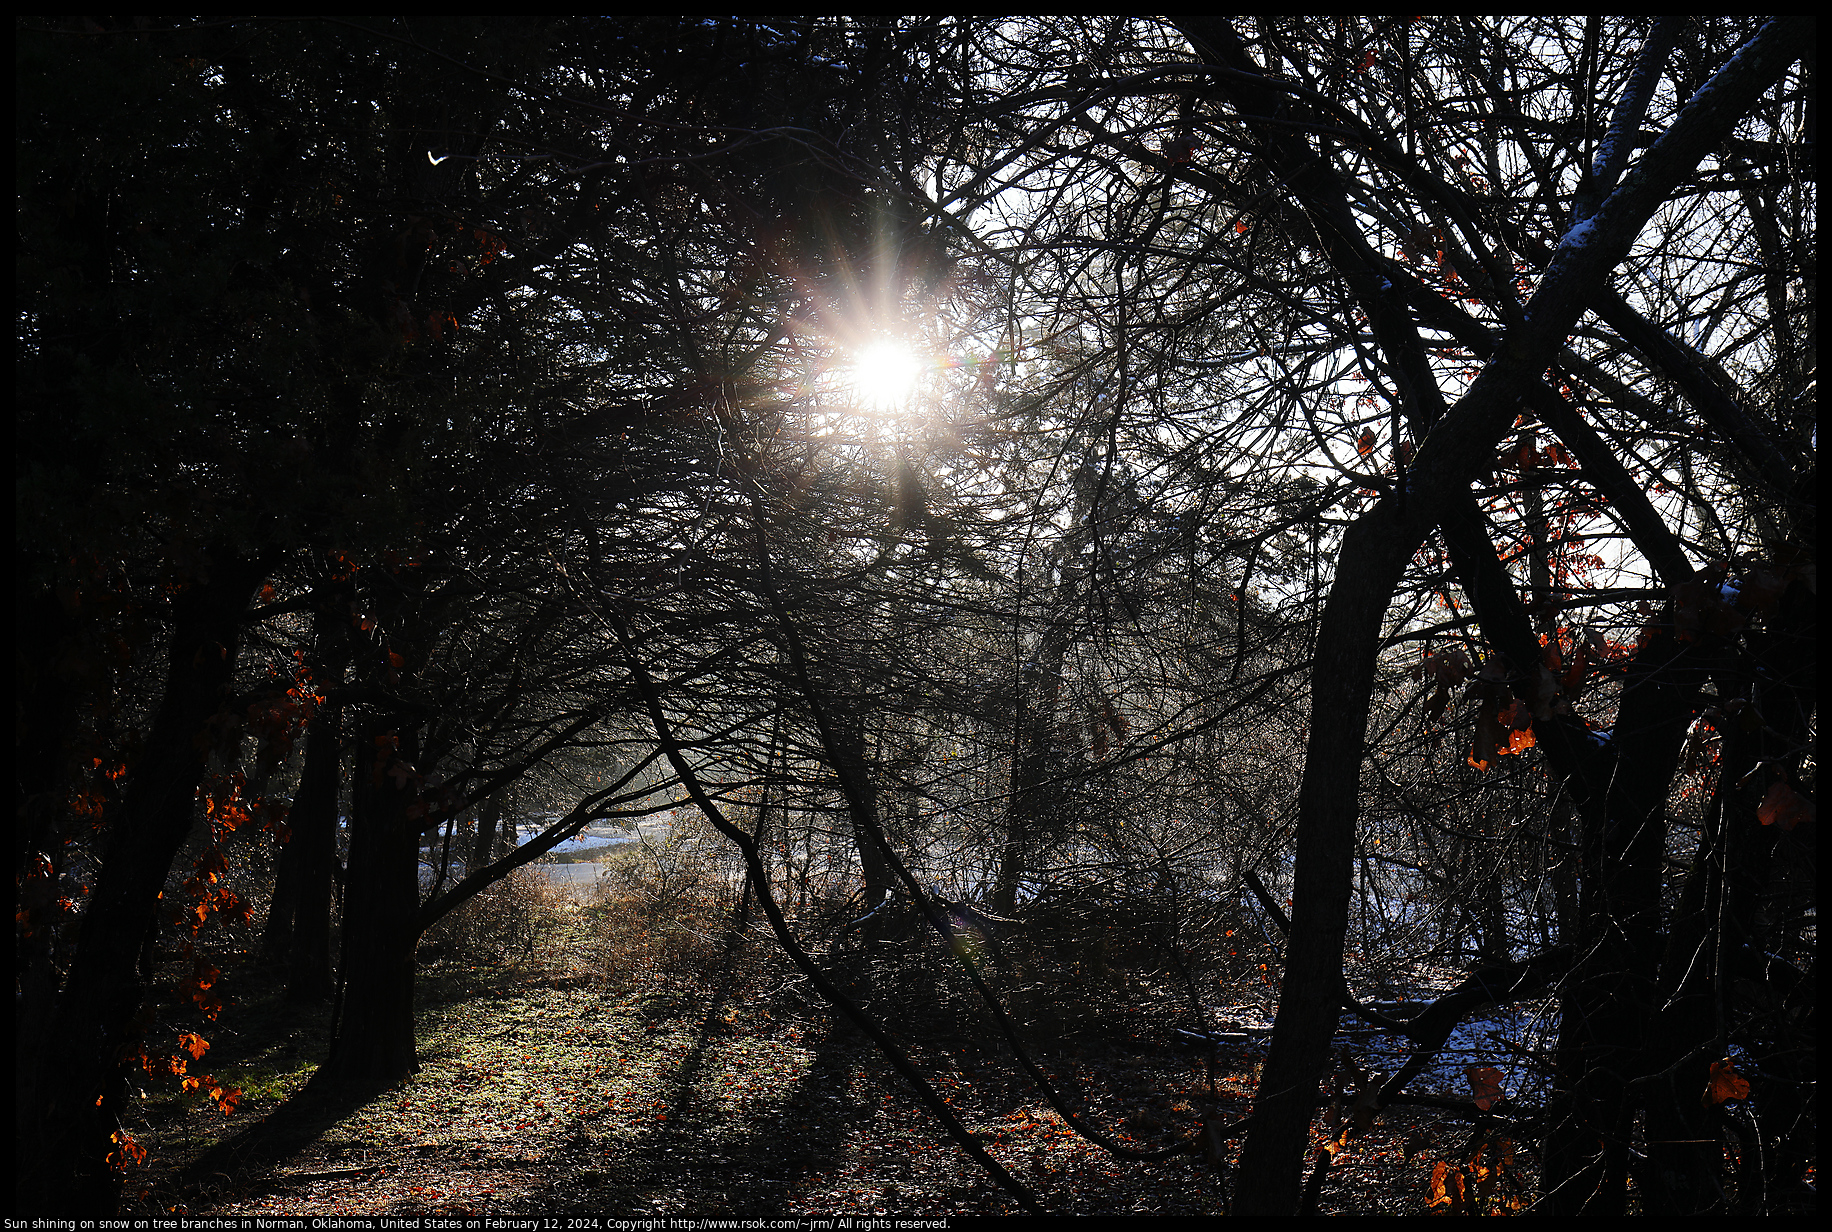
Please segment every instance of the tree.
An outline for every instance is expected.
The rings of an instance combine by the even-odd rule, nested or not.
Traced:
[[[1531,384],[1644,224],[1790,65],[1786,25],[1776,22],[1698,92],[1620,185],[1606,148],[1574,213],[1574,223],[1528,300],[1509,311],[1504,270],[1489,272],[1508,334],[1455,407],[1432,413],[1435,388],[1398,375],[1424,358],[1422,340],[1402,321],[1384,325],[1380,287],[1357,294],[1400,391],[1420,443],[1409,484],[1348,528],[1321,633],[1326,655],[1314,675],[1311,738],[1302,799],[1293,936],[1279,1023],[1261,1090],[1292,1092],[1262,1098],[1242,1162],[1247,1174],[1269,1178],[1263,1190],[1243,1195],[1243,1210],[1290,1211],[1298,1199],[1296,1160],[1310,1119],[1308,1090],[1321,1071],[1337,1005],[1335,996],[1300,1004],[1290,991],[1339,987],[1355,803],[1352,750],[1360,749],[1382,611],[1427,528],[1440,523],[1489,640],[1516,664],[1515,697],[1533,707],[1535,644],[1506,577],[1496,578],[1488,534],[1472,534],[1473,500],[1433,495],[1461,491],[1516,416],[1512,386]],[[1592,966],[1564,999],[1568,1102],[1548,1141],[1546,1186],[1555,1196],[1593,1167],[1598,1182],[1572,1185],[1584,1198],[1619,1203],[1627,1144],[1622,1136],[1626,1093],[1597,1050],[1609,1049],[1613,1061],[1642,1052],[1637,1028],[1649,1006],[1620,992],[1622,973],[1656,974],[1657,890],[1665,795],[1693,677],[1663,646],[1632,661],[1625,709],[1638,700],[1667,714],[1619,714],[1616,740],[1652,742],[1632,763],[1649,781],[1625,784],[1621,768],[1603,768],[1542,699],[1549,757],[1588,818],[1585,823],[1591,905]],[[1345,222],[1347,199],[1300,140],[1264,124],[1255,135],[1266,156],[1297,184],[1318,239],[1351,286],[1381,269]],[[1197,45],[1226,68],[1221,89],[1247,118],[1274,115],[1279,104],[1233,31],[1216,24],[1191,26]],[[1646,105],[1644,77],[1633,77],[1610,130],[1622,141]],[[1560,409],[1550,416],[1579,457],[1595,456],[1593,441]],[[1618,1136],[1601,1161],[1578,1160],[1600,1127]],[[1656,34],[1640,72],[1656,71],[1663,53]],[[1645,545],[1654,559],[1671,558],[1668,536]],[[1528,405],[1552,409],[1552,400],[1531,396]]]
[[[1149,347],[1157,371],[1228,379],[1224,440],[1255,443],[1347,479],[1353,487],[1322,614],[1300,808],[1293,935],[1275,1044],[1245,1153],[1242,1210],[1296,1210],[1304,1135],[1339,1009],[1362,757],[1379,648],[1394,636],[1393,606],[1417,550],[1440,533],[1451,579],[1414,575],[1432,591],[1454,578],[1481,631],[1483,721],[1469,755],[1484,766],[1524,745],[1527,720],[1575,818],[1585,900],[1565,941],[1627,937],[1581,950],[1593,960],[1564,983],[1563,1112],[1548,1142],[1548,1202],[1621,1202],[1630,1104],[1602,1056],[1652,1065],[1637,1026],[1659,1016],[1632,998],[1605,999],[1628,971],[1653,982],[1665,805],[1679,748],[1710,659],[1687,597],[1725,581],[1723,570],[1696,575],[1669,507],[1650,500],[1648,442],[1673,421],[1637,389],[1630,351],[1666,380],[1709,361],[1676,345],[1604,281],[1649,221],[1669,231],[1713,191],[1715,173],[1694,171],[1708,151],[1753,151],[1746,116],[1765,115],[1785,135],[1794,104],[1778,24],[1725,67],[1734,40],[1723,27],[1436,24],[1260,24],[1251,34],[1206,19],[1181,23],[1197,62],[1146,23],[1072,23],[982,35],[1001,98],[975,99],[966,113],[1002,140],[958,178],[1035,194],[1053,206],[1048,226],[1014,210],[1015,252],[1117,255],[1149,272],[1150,298],[1129,298],[1124,278],[1087,279],[1104,308],[1083,322],[1125,323],[1101,358],[1123,376],[1127,357]],[[1811,465],[1776,442],[1799,438],[1798,385],[1765,423],[1722,381],[1691,375],[1693,431],[1731,475],[1767,472],[1756,506],[1797,511]],[[1670,592],[1666,643],[1657,620],[1632,656],[1587,639],[1575,614],[1609,615],[1618,600],[1579,554],[1579,527],[1606,508],[1626,546],[1616,565],[1645,564]],[[1786,573],[1809,547],[1739,530],[1724,539],[1761,555],[1742,575],[1807,603],[1805,575]],[[1090,180],[1138,206],[1131,229],[1062,226],[1063,207]],[[1520,504],[1519,523],[1482,509],[1469,483],[1496,474],[1495,450],[1511,437],[1513,479],[1489,492]],[[1197,351],[1226,305],[1228,323],[1278,322],[1248,347]],[[1316,405],[1358,372],[1366,390],[1338,417]],[[1700,247],[1669,241],[1656,249],[1675,269],[1700,269]],[[1578,714],[1586,680],[1594,728],[1614,727],[1616,747],[1590,738]],[[1600,80],[1621,103],[1609,117],[1589,114]],[[1684,83],[1670,95],[1655,88],[1670,58]],[[1593,305],[1605,328],[1567,336]],[[1187,397],[1171,413],[1186,423],[1201,403]],[[1219,291],[1196,280],[1206,270],[1226,271]],[[1575,1143],[1613,1142],[1595,1161]],[[1759,614],[1748,603],[1716,633]],[[1064,276],[1042,278],[1059,304]],[[1648,113],[1672,118],[1644,137]],[[1547,505],[1569,511],[1554,533]],[[1530,611],[1510,567],[1524,571]],[[1466,616],[1443,631],[1465,638]],[[1744,691],[1731,674],[1719,696]],[[1631,144],[1646,148],[1625,175]]]

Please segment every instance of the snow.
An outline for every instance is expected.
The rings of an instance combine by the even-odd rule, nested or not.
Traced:
[[[636,836],[624,828],[600,825],[590,827],[583,833],[556,846],[552,854],[572,854],[591,848],[617,846],[636,841]],[[535,868],[551,882],[561,882],[580,879],[581,875],[565,871],[574,868],[584,869],[594,877],[600,866],[592,862],[577,865],[537,864]],[[419,881],[422,890],[430,889],[436,878],[437,869],[436,858],[430,858],[423,853],[419,870]],[[558,817],[552,817],[540,824],[524,827],[518,841],[523,844],[536,837]],[[464,863],[455,854],[446,884],[454,884],[465,875]]]
[[[1556,1032],[1556,1011],[1550,1001],[1518,1003],[1484,1010],[1465,1019],[1451,1033],[1444,1046],[1407,1086],[1408,1093],[1441,1095],[1452,1098],[1468,1098],[1472,1090],[1465,1071],[1471,1067],[1494,1066],[1505,1074],[1502,1084],[1505,1097],[1525,1103],[1537,1103],[1546,1080],[1497,1040],[1541,1052],[1551,1052]],[[1411,1040],[1346,1017],[1341,1027],[1361,1067],[1369,1073],[1395,1073],[1411,1058]]]
[[[1565,263],[1577,256],[1598,234],[1594,219],[1588,217],[1575,223],[1563,236],[1541,281],[1542,287],[1552,283]],[[1529,321],[1532,317],[1532,305],[1530,301],[1525,316]]]
[[[1561,239],[1558,250],[1561,254],[1568,248],[1575,250],[1583,247],[1591,241],[1596,230],[1595,218],[1587,218],[1572,226]]]
[[[1406,1088],[1407,1093],[1467,1100],[1472,1093],[1466,1070],[1471,1067],[1493,1067],[1502,1071],[1504,1097],[1530,1106],[1544,1100],[1548,1081],[1512,1049],[1525,1049],[1544,1055],[1553,1051],[1558,1023],[1555,1002],[1549,999],[1491,1007],[1468,1016]],[[1372,1026],[1346,1011],[1339,1022],[1335,1050],[1346,1053],[1365,1073],[1391,1075],[1408,1063],[1413,1045],[1408,1037]],[[1224,1043],[1262,1048],[1269,1039],[1274,1008],[1270,1003],[1225,1005],[1210,1034]],[[1389,1015],[1398,1018],[1419,1010],[1461,980],[1462,971],[1420,970],[1418,979],[1400,989],[1407,1012]],[[1186,1032],[1195,1044],[1203,1041],[1202,1033]]]
[[[1611,127],[1600,142],[1595,152],[1592,167],[1593,178],[1599,176],[1612,164],[1616,147],[1621,131],[1613,122]]]

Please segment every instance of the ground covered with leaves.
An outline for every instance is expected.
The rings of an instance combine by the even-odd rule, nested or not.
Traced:
[[[212,1031],[214,1073],[244,1092],[230,1117],[199,1096],[149,1091],[129,1128],[150,1157],[132,1178],[133,1214],[309,1215],[922,1216],[1013,1213],[1018,1207],[950,1139],[869,1042],[830,1013],[763,934],[729,945],[716,918],[548,900],[524,940],[480,957],[477,944],[429,947],[418,993],[420,1073],[389,1090],[321,1091],[307,1082],[329,1042],[330,1010],[301,1013],[282,1004],[278,985],[254,963],[228,981],[236,1003]],[[909,942],[864,948],[835,963],[851,990],[889,1025],[965,1122],[1052,1213],[1222,1214],[1235,1141],[1220,1160],[1191,1151],[1154,1164],[1120,1160],[1076,1135],[1027,1081],[939,947],[917,962]],[[1037,1060],[1088,1122],[1141,1148],[1168,1146],[1208,1120],[1223,1124],[1245,1114],[1263,1047],[1264,998],[1245,997],[1217,1027],[1233,1027],[1217,1045],[1191,1034],[1174,986],[1099,966],[1018,962],[997,974]],[[1532,1179],[1527,1153],[1441,1109],[1396,1107],[1337,1152],[1317,1196],[1318,1213],[1401,1214],[1458,1208],[1516,1210]],[[1378,1061],[1376,1040],[1344,1052],[1351,1065]]]

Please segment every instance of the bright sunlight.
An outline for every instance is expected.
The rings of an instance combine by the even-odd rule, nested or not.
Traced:
[[[847,374],[847,382],[856,392],[860,404],[867,409],[883,412],[904,409],[915,394],[924,365],[914,350],[905,343],[886,339],[874,342],[861,351]]]

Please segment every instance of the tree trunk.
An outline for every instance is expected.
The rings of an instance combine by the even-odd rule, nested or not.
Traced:
[[[1026,867],[1033,843],[1051,824],[1061,797],[1048,781],[1054,757],[1055,726],[1062,671],[1070,639],[1068,620],[1056,620],[1045,630],[1036,658],[1022,667],[1017,686],[1006,833],[990,901],[994,915],[1010,918],[1015,914],[1017,886]]]
[[[419,910],[418,864],[419,832],[406,813],[416,794],[411,771],[417,752],[417,730],[409,726],[392,730],[373,722],[360,728],[353,794],[351,845],[347,869],[341,966],[341,1010],[338,1030],[327,1059],[312,1081],[386,1086],[418,1071],[413,1014],[414,962]]]
[[[1555,1093],[1550,1103],[1542,1182],[1548,1214],[1626,1214],[1630,1140],[1636,1104],[1628,1083],[1645,1069],[1648,1032],[1663,1011],[1657,988],[1661,956],[1661,863],[1665,847],[1667,797],[1703,674],[1700,653],[1662,636],[1641,650],[1631,663],[1605,772],[1591,775],[1587,798],[1579,798],[1580,849],[1579,934],[1571,939],[1581,958],[1562,991]]]
[[[855,806],[867,815],[851,817],[855,848],[860,858],[867,911],[875,911],[888,897],[894,882],[894,874],[886,857],[871,833],[880,829],[878,812],[879,794],[875,776],[871,774],[866,757],[866,722],[862,703],[856,703],[840,716],[835,752],[836,758],[845,761],[843,772],[850,775],[855,787],[857,805],[849,800],[849,813]],[[873,936],[881,935],[879,928],[873,928]]]
[[[1337,576],[1322,618],[1312,679],[1311,729],[1300,794],[1291,927],[1271,1044],[1254,1100],[1255,1125],[1243,1146],[1238,1173],[1243,1180],[1232,1208],[1235,1214],[1288,1215],[1297,1213],[1301,1196],[1301,1168],[1324,1067],[1341,1008],[1343,946],[1350,906],[1360,770],[1380,622],[1394,588],[1426,529],[1396,513],[1388,501],[1350,525],[1341,548]]]
[[[1808,740],[1808,713],[1813,704],[1814,646],[1811,597],[1799,582],[1768,621],[1767,635],[1753,631],[1746,639],[1754,662],[1738,663],[1747,683],[1749,712],[1763,716],[1758,731],[1726,715],[1715,786],[1691,872],[1666,928],[1658,1004],[1642,1069],[1651,1076],[1638,1096],[1645,1107],[1649,1176],[1637,1178],[1649,1212],[1677,1215],[1741,1213],[1753,1195],[1738,1192],[1734,1208],[1725,1191],[1721,1125],[1698,1099],[1722,1050],[1699,1048],[1721,1036],[1726,982],[1735,978],[1742,944],[1758,944],[1770,893],[1770,865],[1780,834],[1756,820],[1768,780],[1752,773],[1764,759],[1782,763]],[[1787,1132],[1762,1145],[1767,1184],[1793,1179]],[[1779,1042],[1780,1059],[1754,1058],[1765,1073],[1790,1069],[1791,1047]],[[1765,1103],[1763,1125],[1786,1125],[1792,1118]],[[1733,696],[1745,690],[1720,679],[1719,695]],[[1804,1065],[1796,1076],[1811,1082]]]
[[[66,806],[68,781],[61,773],[69,756],[79,690],[72,687],[64,666],[74,660],[80,643],[76,624],[48,585],[34,594],[22,581],[17,605],[16,712],[32,720],[17,724],[16,762],[15,869],[17,887],[15,1061],[20,1091],[43,1063],[45,1045],[53,1025],[60,975],[56,956],[78,924],[55,907],[66,866],[72,819]],[[28,1131],[25,1101],[15,1104],[21,1143]]]
[[[331,996],[330,923],[339,797],[341,793],[341,705],[335,698],[353,653],[348,632],[351,583],[321,578],[315,592],[314,653],[310,664],[313,684],[327,699],[309,723],[299,791],[288,819],[292,837],[283,852],[262,949],[271,956],[288,960],[288,999],[296,1003],[317,1003]]]
[[[1718,974],[1723,939],[1716,926],[1721,905],[1723,829],[1727,789],[1750,767],[1727,746],[1693,868],[1669,921],[1659,993],[1661,1011],[1641,1069],[1651,1075],[1638,1084],[1637,1098],[1645,1108],[1645,1132],[1648,1169],[1640,1178],[1645,1213],[1672,1216],[1728,1213],[1722,1192],[1723,1152],[1720,1133],[1697,1096],[1706,1086],[1713,1055],[1691,1055],[1700,1041],[1710,1040],[1715,1033],[1714,976]]]
[[[107,1165],[126,1092],[124,1057],[137,1052],[140,1030],[135,1024],[145,997],[136,961],[156,927],[158,902],[172,863],[191,829],[195,794],[205,767],[207,725],[229,695],[241,632],[241,616],[267,568],[262,561],[240,559],[225,550],[212,553],[209,578],[186,585],[173,600],[174,621],[164,695],[121,805],[109,829],[108,846],[89,899],[75,954],[43,1052],[18,1074],[18,1213],[92,1217],[114,1213],[120,1177]]]
[[[292,835],[280,851],[274,874],[274,888],[270,899],[268,916],[263,928],[260,952],[262,960],[283,965],[289,956],[298,898],[298,859],[297,836],[301,818],[302,789],[300,797],[296,797],[287,822]],[[302,773],[302,782],[310,767],[310,745],[308,736],[306,768]]]
[[[290,817],[292,834],[288,849],[295,862],[295,912],[289,953],[287,999],[293,1003],[308,1004],[327,1000],[333,991],[330,955],[330,925],[338,811],[341,783],[341,707],[328,703],[310,722],[300,792]]]
[[[467,868],[467,874],[476,872],[494,861],[498,829],[502,822],[505,787],[486,798],[477,812],[476,833],[475,842]]]

